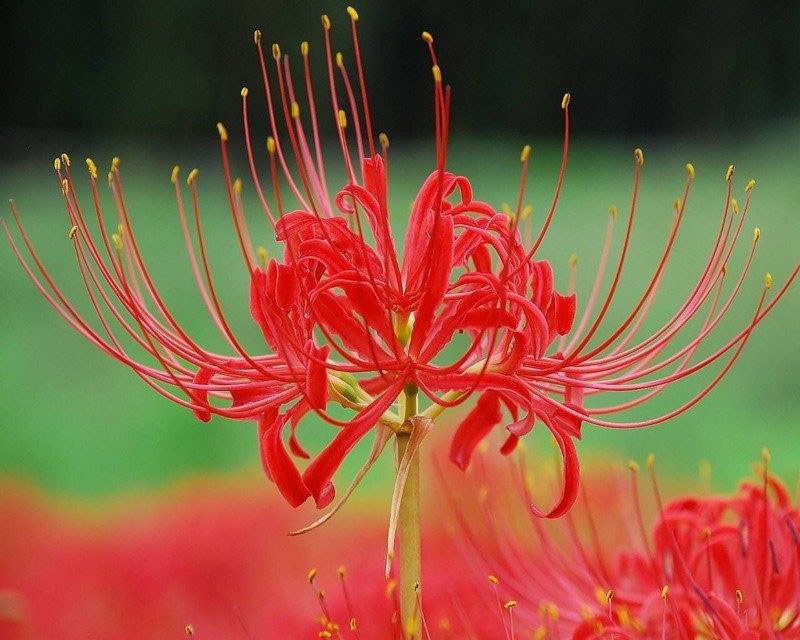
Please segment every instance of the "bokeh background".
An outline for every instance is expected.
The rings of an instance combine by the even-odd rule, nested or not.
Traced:
[[[433,163],[430,63],[418,32],[432,31],[446,80],[453,88],[451,169],[471,177],[477,196],[499,207],[517,195],[519,149],[527,142],[534,146],[529,195],[535,218],[547,210],[559,165],[562,124],[561,93],[572,92],[572,150],[567,179],[554,227],[540,255],[553,261],[563,290],[569,255],[578,253],[581,265],[579,293],[587,294],[611,203],[625,211],[630,198],[634,146],[644,147],[646,160],[632,254],[612,318],[622,318],[646,285],[669,227],[673,200],[684,186],[684,162],[693,161],[698,173],[685,225],[652,318],[667,318],[689,289],[712,242],[724,201],[726,166],[735,162],[738,195],[750,177],[758,179],[748,226],[761,226],[762,238],[755,266],[738,305],[719,329],[716,346],[748,320],[768,269],[780,286],[800,256],[797,210],[800,194],[800,4],[773,2],[767,12],[755,1],[733,0],[725,3],[641,2],[468,2],[444,1],[363,3],[359,25],[376,129],[387,131],[392,141],[390,185],[394,210],[404,212]],[[104,168],[114,155],[121,155],[128,204],[159,285],[184,324],[200,338],[222,349],[197,296],[184,254],[169,177],[173,164],[200,168],[203,210],[216,277],[227,309],[247,343],[259,350],[259,337],[247,314],[247,286],[224,199],[214,123],[222,119],[238,140],[241,86],[258,87],[258,65],[251,39],[254,27],[295,55],[299,41],[309,39],[316,71],[322,71],[320,12],[331,14],[336,44],[351,53],[344,2],[245,1],[228,8],[207,0],[172,2],[5,3],[0,24],[0,195],[16,200],[37,246],[60,284],[88,310],[74,263],[52,158],[67,150],[79,166],[90,155]],[[187,475],[230,471],[258,466],[254,426],[216,419],[207,425],[150,392],[130,371],[95,350],[57,318],[27,280],[8,247],[0,247],[0,472],[24,477],[57,494],[78,497],[113,496],[162,486]],[[735,369],[699,407],[661,427],[631,432],[586,428],[582,452],[641,458],[654,450],[670,472],[693,475],[702,459],[711,462],[715,486],[729,490],[766,445],[773,451],[774,468],[791,482],[796,477],[800,418],[800,290],[793,290],[753,337]],[[711,375],[702,375],[667,392],[630,417],[662,413],[688,399]],[[313,449],[332,434],[310,420],[300,432]],[[373,488],[386,487],[389,461],[370,478]],[[259,242],[270,247],[270,229],[254,226]],[[267,131],[253,109],[257,139]],[[536,436],[533,447],[548,448],[547,438]]]

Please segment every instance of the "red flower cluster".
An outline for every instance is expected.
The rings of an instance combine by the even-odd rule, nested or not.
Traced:
[[[595,476],[583,502],[557,524],[533,519],[523,529],[512,525],[521,509],[509,509],[509,502],[483,490],[480,509],[483,519],[460,505],[457,512],[472,546],[465,552],[475,570],[500,575],[503,590],[520,601],[514,612],[518,627],[538,638],[570,637],[576,640],[670,638],[720,640],[752,640],[800,637],[800,513],[784,486],[764,468],[762,482],[744,481],[736,494],[730,496],[680,497],[663,506],[652,470],[652,458],[647,462],[651,470],[656,517],[650,536],[646,533],[636,485],[638,468],[633,462],[633,493],[620,489],[626,485],[620,478]],[[475,523],[483,520],[493,535],[488,535]],[[526,492],[523,507],[530,497]]]
[[[562,515],[576,499],[579,473],[575,444],[584,422],[610,427],[639,427],[667,420],[699,401],[729,369],[755,327],[781,297],[797,274],[796,268],[778,294],[765,303],[770,276],[748,324],[707,355],[695,356],[732,304],[749,269],[759,234],[757,230],[741,273],[727,292],[727,265],[743,229],[754,182],[748,183],[742,210],[732,195],[732,166],[727,173],[728,188],[719,229],[697,281],[685,301],[648,336],[642,330],[663,279],[686,208],[694,171],[692,165],[657,267],[645,289],[619,325],[609,329],[604,321],[616,298],[635,219],[643,153],[636,149],[632,198],[621,249],[605,295],[600,294],[609,259],[616,209],[612,213],[595,282],[576,322],[576,294],[556,292],[551,264],[535,257],[553,219],[566,170],[569,133],[569,94],[562,101],[565,123],[563,159],[552,203],[534,240],[525,241],[521,232],[530,147],[524,147],[518,204],[510,216],[473,197],[469,179],[447,171],[450,89],[444,85],[430,34],[422,33],[433,61],[436,167],[417,193],[400,250],[394,239],[387,196],[388,137],[374,134],[357,34],[358,14],[350,7],[355,76],[332,49],[330,19],[322,19],[331,111],[347,181],[332,199],[327,179],[311,77],[308,42],[301,45],[302,79],[299,83],[279,45],[272,45],[272,65],[262,48],[260,31],[255,34],[270,130],[265,166],[251,144],[248,90],[242,89],[244,140],[257,201],[283,249],[281,257],[268,259],[265,250],[253,246],[244,211],[241,180],[233,180],[228,155],[228,131],[219,124],[223,165],[231,211],[248,274],[251,315],[260,328],[269,351],[249,354],[230,327],[215,288],[200,222],[197,171],[190,172],[191,216],[175,168],[173,181],[190,264],[210,317],[232,349],[226,355],[205,350],[176,320],[147,268],[124,200],[119,162],[114,159],[108,179],[119,219],[116,233],[109,234],[99,197],[95,162],[87,160],[91,181],[91,204],[98,221],[99,236],[90,230],[66,154],[56,161],[80,272],[101,327],[92,326],[63,295],[37,255],[12,204],[12,210],[30,259],[4,224],[10,243],[29,276],[64,319],[102,350],[132,368],[150,387],[207,420],[213,415],[257,421],[264,469],[288,502],[296,507],[310,497],[322,508],[334,498],[332,479],[344,458],[365,435],[375,430],[375,445],[365,467],[372,463],[393,433],[416,431],[415,448],[435,417],[477,393],[477,404],[454,431],[450,458],[464,469],[476,445],[497,426],[506,426],[505,454],[539,422],[552,432],[564,461],[562,492],[554,506],[536,513]],[[666,414],[635,422],[612,422],[607,416],[646,402],[673,382],[716,363],[719,372],[690,399]],[[296,460],[311,458],[295,437],[297,423],[313,412],[335,427],[335,436],[301,471]],[[589,401],[591,395],[621,393],[626,399],[603,406]],[[333,403],[353,412],[349,419],[338,419],[329,409]],[[130,352],[128,336],[140,347],[145,357]],[[262,184],[264,177],[273,184],[270,195]],[[418,407],[417,395],[427,398],[428,406]]]

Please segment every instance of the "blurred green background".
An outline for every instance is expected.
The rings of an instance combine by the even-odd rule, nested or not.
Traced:
[[[646,160],[633,247],[609,327],[633,305],[649,279],[669,228],[673,200],[684,187],[684,162],[693,161],[698,173],[685,223],[650,326],[668,317],[690,289],[716,232],[725,192],[723,173],[734,162],[737,193],[751,176],[759,180],[736,271],[756,223],[763,233],[753,272],[739,302],[711,341],[717,347],[749,319],[767,269],[780,286],[800,256],[797,205],[800,200],[800,40],[800,10],[795,3],[777,3],[766,13],[753,2],[727,2],[722,12],[683,3],[503,3],[410,2],[359,5],[366,69],[376,126],[392,138],[390,184],[393,211],[405,212],[433,163],[430,63],[418,34],[423,28],[433,32],[446,81],[453,85],[453,128],[450,168],[471,178],[477,197],[499,206],[516,198],[520,147],[529,142],[535,147],[528,195],[537,221],[547,211],[560,161],[561,93],[572,92],[572,149],[566,184],[553,228],[538,257],[552,260],[561,289],[565,289],[567,260],[573,252],[580,256],[579,294],[587,295],[611,203],[625,210],[630,197],[634,146],[643,146]],[[299,40],[309,39],[316,68],[322,70],[319,12],[330,12],[336,41],[350,53],[345,3],[246,2],[226,11],[210,2],[138,3],[138,5],[17,3],[6,9],[0,26],[4,88],[0,100],[0,195],[16,200],[39,251],[66,292],[90,315],[75,265],[52,158],[67,150],[78,165],[90,154],[104,171],[112,155],[121,155],[128,207],[157,281],[181,322],[204,343],[223,351],[196,292],[181,239],[169,177],[173,164],[201,169],[201,198],[213,269],[227,310],[246,343],[255,351],[264,348],[247,312],[247,286],[224,197],[214,124],[222,119],[237,139],[240,86],[257,87],[258,67],[250,35],[256,26],[293,53]],[[207,425],[148,390],[132,373],[91,347],[48,308],[7,249],[0,248],[0,409],[0,471],[23,475],[52,490],[85,496],[154,487],[186,474],[258,465],[254,425],[215,419]],[[640,459],[653,450],[674,473],[694,474],[701,459],[711,461],[717,486],[729,489],[766,445],[773,451],[774,467],[792,483],[798,472],[800,409],[800,290],[792,290],[752,339],[733,371],[698,407],[664,425],[647,430],[613,431],[586,426],[582,452],[610,451]],[[630,418],[661,414],[691,397],[714,374],[710,371],[664,393]],[[255,241],[270,247],[271,231],[258,216],[253,189],[244,187]],[[310,419],[301,429],[301,440],[319,444],[333,433]],[[240,175],[247,169],[234,142],[235,169]],[[255,125],[258,137],[267,130],[262,117]],[[549,446],[539,433],[534,446]]]

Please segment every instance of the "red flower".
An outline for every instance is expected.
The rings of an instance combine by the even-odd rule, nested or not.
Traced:
[[[537,637],[567,637],[577,640],[612,639],[701,638],[711,640],[750,640],[800,637],[800,512],[781,483],[765,471],[761,481],[745,480],[734,495],[702,497],[683,496],[663,506],[653,475],[654,501],[640,505],[636,484],[638,467],[633,462],[633,493],[616,474],[594,475],[581,503],[561,521],[550,523],[524,517],[530,497],[526,490],[514,509],[505,490],[495,491],[489,473],[481,478],[490,485],[483,491],[478,511],[461,501],[454,507],[469,545],[464,553],[474,576],[491,572],[499,577],[504,594],[520,600],[514,616],[520,629]],[[650,535],[645,531],[643,512],[655,512],[657,516]]]
[[[113,161],[108,180],[120,223],[110,239],[99,196],[95,163],[88,159],[93,207],[99,224],[99,237],[90,232],[66,154],[56,161],[80,272],[100,325],[86,321],[60,291],[37,255],[11,205],[29,260],[6,227],[12,247],[31,278],[64,319],[106,353],[128,365],[152,388],[207,421],[213,415],[257,421],[265,471],[289,503],[296,506],[311,496],[321,508],[335,497],[331,478],[353,447],[372,430],[377,434],[369,466],[393,433],[411,430],[413,414],[426,426],[443,411],[478,393],[478,403],[456,430],[451,446],[452,461],[465,468],[476,445],[493,428],[506,425],[505,454],[539,421],[552,432],[564,459],[564,482],[556,505],[536,513],[559,516],[575,501],[579,467],[574,441],[581,437],[582,422],[615,427],[637,427],[661,422],[689,408],[712,389],[736,359],[752,331],[784,293],[797,274],[796,268],[778,294],[765,303],[770,277],[749,323],[709,355],[695,356],[738,295],[758,238],[757,229],[747,262],[730,293],[723,294],[728,260],[740,235],[749,206],[752,182],[741,210],[732,195],[731,166],[720,229],[695,286],[683,304],[649,336],[641,332],[664,276],[687,203],[695,168],[687,164],[689,176],[657,269],[637,302],[618,327],[606,328],[604,321],[616,295],[630,245],[644,155],[636,150],[632,199],[621,250],[605,297],[599,294],[607,266],[616,209],[612,215],[594,285],[575,328],[576,295],[556,292],[551,264],[534,258],[554,216],[567,166],[569,95],[564,96],[565,133],[563,159],[551,206],[534,241],[524,241],[521,229],[530,147],[521,152],[522,175],[516,210],[509,216],[474,198],[469,180],[447,171],[450,88],[445,87],[429,33],[422,33],[433,61],[436,165],[414,200],[401,253],[394,242],[387,196],[388,137],[374,134],[357,35],[358,13],[350,9],[356,77],[352,78],[341,54],[332,54],[330,21],[323,15],[323,36],[333,120],[347,179],[337,194],[328,187],[311,76],[308,43],[301,45],[302,75],[299,79],[278,45],[272,45],[272,64],[263,53],[260,31],[255,33],[269,123],[268,168],[262,166],[251,144],[248,89],[242,89],[244,138],[254,191],[283,251],[282,255],[268,260],[263,249],[254,249],[244,213],[241,181],[232,179],[226,127],[218,125],[228,198],[250,285],[250,311],[266,342],[264,353],[248,353],[230,327],[216,291],[200,223],[197,170],[188,175],[192,216],[188,216],[176,166],[173,181],[190,264],[210,317],[230,346],[229,354],[210,352],[195,341],[179,324],[149,274],[125,203],[118,160]],[[613,422],[606,417],[645,402],[675,381],[719,362],[719,373],[692,398],[665,414],[634,422]],[[336,428],[334,438],[301,472],[295,460],[309,457],[294,435],[299,422],[312,411]],[[604,405],[586,402],[592,395],[622,392],[626,400]],[[340,421],[328,410],[333,402],[353,411],[351,418]],[[430,404],[419,409],[414,399],[419,391]],[[266,172],[272,185],[271,194],[262,184]],[[189,217],[194,217],[195,239],[190,231]],[[143,353],[128,347],[131,338]]]

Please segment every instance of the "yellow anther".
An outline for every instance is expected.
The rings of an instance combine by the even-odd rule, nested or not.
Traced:
[[[761,228],[755,227],[753,231],[753,242],[757,242],[760,238],[761,232],[760,233],[760,229]]]
[[[655,455],[654,453],[650,453],[647,457],[646,462],[647,467],[652,470],[654,468],[655,462]]]
[[[571,96],[570,93],[565,93],[562,98],[561,105],[562,110],[568,109],[567,108],[571,100]]]
[[[108,185],[111,187],[113,185],[114,177],[114,173],[110,171],[109,171],[107,175],[107,177]]]
[[[509,600],[502,606],[506,609],[510,609],[518,605],[516,600]]]
[[[339,127],[344,130],[347,126],[347,118],[346,114],[344,110],[339,110],[338,113],[338,121]]]
[[[417,620],[415,616],[411,616],[407,621],[405,627],[406,633],[406,637],[412,638],[416,637],[417,625]]]
[[[280,45],[277,43],[273,43],[272,46],[272,55],[275,60],[280,60],[281,56],[281,52]]]
[[[421,586],[419,581],[415,581],[413,585],[413,588],[415,592],[418,592],[420,590],[420,586]]]
[[[322,14],[321,19],[322,25],[325,30],[330,30],[331,26],[330,20],[327,14]]]
[[[190,171],[190,172],[187,177],[187,185],[192,185],[196,180],[199,174],[199,169],[195,168]]]
[[[260,30],[256,29],[253,34],[253,38],[254,42],[256,45],[260,44],[261,40],[262,34]]]
[[[242,182],[241,178],[236,178],[232,186],[234,194],[239,195],[241,194],[242,190]]]
[[[298,103],[296,102],[292,102],[291,105],[291,115],[293,119],[298,119],[300,115],[300,108]]]
[[[752,190],[757,182],[753,179],[750,179],[746,185],[744,190],[745,192],[746,193]]]
[[[118,234],[112,234],[112,241],[114,245],[118,251],[122,251],[123,247],[122,237]]]
[[[221,140],[225,143],[228,139],[228,133],[224,125],[220,122],[218,122],[216,126]]]
[[[276,144],[275,139],[271,136],[270,135],[267,139],[267,150],[270,155],[274,154],[276,151]]]
[[[616,205],[611,205],[609,208],[609,213],[612,218],[612,219],[616,219],[618,215],[618,209]]]
[[[543,640],[547,637],[548,633],[547,629],[544,625],[540,625],[535,631],[533,635],[533,640]]]
[[[246,87],[242,87],[241,91],[240,92],[241,97],[245,98],[247,97],[249,93],[249,89]]]
[[[765,287],[766,289],[770,289],[772,287],[773,283],[773,278],[771,274],[772,273],[767,272],[765,275]],[[765,450],[762,451],[766,452],[766,455],[765,459],[768,463],[769,452]]]
[[[694,180],[695,178],[695,169],[693,164],[691,163],[686,163],[685,168],[690,180]]]
[[[578,258],[577,254],[572,254],[569,259],[569,267],[573,269],[577,267],[578,262]]]
[[[595,590],[595,597],[598,603],[603,606],[608,605],[611,600],[613,596],[613,590],[606,590],[598,586]]]
[[[344,65],[343,60],[343,54],[340,52],[336,52],[335,57],[336,64],[339,68],[343,68]]]
[[[268,263],[269,257],[268,252],[264,246],[259,246],[256,250],[257,255],[262,266],[266,267]]]
[[[340,565],[342,566],[339,566],[337,572],[340,578],[344,578],[345,576],[346,570],[344,565]]]
[[[739,204],[737,199],[735,198],[731,198],[731,206],[734,214],[738,214],[739,212]]]
[[[397,586],[397,583],[395,579],[390,579],[387,583],[386,589],[385,591],[385,595],[388,600],[392,598]]]
[[[636,462],[632,460],[628,462],[628,467],[632,472],[637,473],[641,470],[637,462]]]
[[[333,637],[331,633],[332,632],[326,631],[328,630],[324,630],[319,632],[318,637],[327,639]]]
[[[71,241],[73,239],[78,231],[78,225],[74,225],[69,229],[68,233],[68,237]]]
[[[767,447],[763,447],[761,452],[762,458],[765,464],[769,464],[771,461],[771,455],[769,450]],[[768,272],[765,277],[768,278],[768,288],[772,283],[772,277]]]
[[[117,231],[118,233],[121,237],[125,235],[125,230],[124,226],[120,223],[117,227]]]
[[[727,263],[724,263],[721,270],[723,277],[727,276],[727,273],[728,267]]]
[[[86,158],[86,164],[90,175],[92,179],[97,179],[97,170],[95,162],[90,158]]]
[[[674,201],[674,208],[678,211],[680,211],[682,206],[682,201],[680,197],[676,197]]]
[[[55,158],[54,161],[54,168],[56,172],[60,172],[61,168],[61,162],[60,158]]]
[[[63,179],[62,182],[62,193],[65,195],[69,193],[69,183],[67,179]]]
[[[172,170],[171,177],[171,183],[176,184],[180,170],[179,166],[175,165]]]
[[[387,150],[390,146],[390,144],[388,136],[386,133],[381,132],[378,136],[379,142],[382,148]]]
[[[307,578],[308,582],[312,584],[317,574],[317,572],[316,568],[312,568],[308,571]]]
[[[669,587],[668,585],[664,585],[661,590],[661,598],[666,599],[668,595],[669,591]]]
[[[117,171],[121,162],[120,157],[116,156],[112,158],[111,165],[111,170],[113,171]]]
[[[61,157],[62,161],[66,167],[70,167],[71,166],[71,162],[69,157],[67,153],[62,153]]]
[[[189,624],[185,626],[185,632],[187,636],[192,637],[194,634],[194,629],[193,625]]]
[[[728,166],[728,167],[725,174],[725,179],[728,183],[730,181],[732,177],[735,170],[735,166],[732,164]]]
[[[489,582],[495,585],[499,585],[499,581],[497,577],[493,575],[489,575],[488,578]]]
[[[432,44],[433,42],[433,38],[431,34],[427,31],[423,31],[421,34],[422,39],[428,44]]]
[[[432,72],[434,80],[437,83],[441,83],[442,79],[441,70],[439,66],[437,65],[433,65],[432,68]]]
[[[533,211],[533,206],[531,205],[526,205],[522,210],[520,215],[521,219],[525,220],[526,219],[530,216]]]
[[[350,17],[353,21],[358,21],[359,17],[358,13],[357,12],[352,6],[348,6],[346,9]]]
[[[531,155],[532,150],[530,145],[525,145],[521,151],[520,160],[521,163],[524,163],[528,161]]]
[[[355,617],[351,617],[349,623],[349,627],[352,632],[356,632],[357,626]]]
[[[309,50],[309,43],[306,41],[302,41],[300,47],[300,51],[302,56],[304,57],[308,56]]]
[[[559,611],[557,605],[554,603],[549,603],[546,608],[547,615],[550,619],[554,621],[558,620],[559,616]]]
[[[742,604],[743,600],[743,593],[740,589],[736,589],[735,592],[735,596],[738,604]]]
[[[641,148],[636,148],[634,151],[634,155],[636,160],[639,165],[639,166],[643,166],[644,161],[643,152]]]

